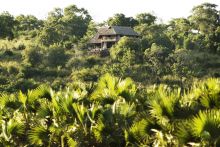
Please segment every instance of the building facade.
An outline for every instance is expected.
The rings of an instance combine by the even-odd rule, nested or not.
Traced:
[[[110,27],[100,28],[95,36],[89,42],[92,49],[97,49],[104,50],[110,48],[116,43],[120,40],[120,38],[125,36],[129,37],[133,37],[137,38],[139,37],[138,33],[135,32],[131,27],[117,26],[112,26]]]

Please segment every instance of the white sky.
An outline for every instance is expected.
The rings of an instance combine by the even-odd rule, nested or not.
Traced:
[[[52,10],[56,7],[64,8],[69,5],[74,4],[81,8],[82,7],[88,10],[90,14],[96,22],[101,22],[112,16],[116,13],[123,13],[127,16],[134,16],[139,13],[146,12],[152,12],[161,19],[166,22],[172,18],[183,17],[187,17],[190,13],[191,9],[195,6],[205,2],[213,3],[220,6],[220,0],[0,0],[0,12],[7,11],[13,15],[26,14],[30,14],[34,15],[39,18],[44,19],[46,18],[48,12]]]

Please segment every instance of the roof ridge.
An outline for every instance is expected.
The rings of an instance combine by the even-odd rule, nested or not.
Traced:
[[[114,33],[117,34],[117,33],[114,27],[112,26],[111,25],[111,29],[113,29]]]

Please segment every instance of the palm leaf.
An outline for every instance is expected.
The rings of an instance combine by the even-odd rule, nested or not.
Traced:
[[[201,139],[212,141],[212,142],[217,140],[220,136],[220,111],[218,110],[209,110],[205,111],[200,111],[199,114],[192,119],[192,134],[196,137],[203,138]]]
[[[28,90],[27,96],[28,98],[29,103],[32,103],[36,100],[40,98],[45,98],[51,100],[50,87],[46,85],[42,85],[33,90]]]
[[[25,127],[23,123],[21,122],[16,121],[12,119],[8,122],[8,124],[7,129],[8,127],[8,133],[14,135],[23,135],[25,131]]]
[[[8,108],[17,109],[20,107],[21,103],[18,101],[17,100],[15,97],[15,95],[11,95],[3,94],[0,96],[0,109],[3,110],[4,108]]]
[[[127,101],[129,101],[133,99],[136,93],[136,87],[134,83],[130,78],[126,78],[125,80],[122,80],[118,78],[114,77],[109,74],[105,74],[105,75],[101,77],[98,83],[97,87],[93,93],[92,92],[91,99],[94,100],[104,102],[112,104],[114,101],[121,97],[122,97]]]
[[[143,119],[139,121],[134,123],[129,129],[128,132],[126,129],[125,132],[125,139],[128,145],[129,143],[138,145],[139,143],[139,145],[143,142],[145,142],[148,138],[149,140],[149,130],[148,126],[149,122],[145,119]]]
[[[69,136],[67,136],[67,140],[69,140],[67,142],[69,147],[77,147],[78,145],[78,144],[74,139]]]
[[[31,144],[38,145],[44,145],[47,141],[48,143],[49,138],[48,140],[50,132],[42,126],[37,126],[33,128],[32,128],[28,134],[28,137]]]
[[[179,89],[172,91],[165,85],[160,85],[159,88],[149,94],[149,106],[150,110],[149,110],[152,117],[156,118],[159,122],[160,123],[166,126],[167,125],[168,125],[170,120],[173,119],[176,111],[175,108],[177,108],[178,103],[180,98],[180,91]]]
[[[28,97],[20,91],[18,95],[18,98],[23,105],[26,106],[27,101]]]

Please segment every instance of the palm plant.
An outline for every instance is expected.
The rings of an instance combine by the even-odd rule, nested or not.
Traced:
[[[185,100],[184,98],[185,103],[187,103],[193,107],[201,107],[202,109],[219,108],[220,108],[220,83],[219,79],[215,79],[211,78],[204,81],[196,83],[193,85],[191,90],[185,95]]]
[[[149,94],[149,111],[150,115],[158,121],[158,123],[167,128],[171,127],[170,124],[175,118],[175,117],[178,113],[177,109],[181,107],[179,105],[180,95],[180,89],[179,89],[172,91],[165,85],[160,85],[157,89],[150,93]]]
[[[219,80],[215,79],[210,79],[201,83],[200,85],[196,84],[187,94],[182,95],[181,90],[177,88],[172,89],[165,85],[161,85],[151,89],[147,88],[147,93],[143,90],[138,91],[132,80],[128,78],[124,80],[105,74],[99,81],[96,88],[91,88],[87,91],[86,86],[74,85],[71,87],[56,92],[47,86],[41,86],[33,90],[30,90],[26,93],[21,92],[14,94],[1,94],[0,99],[0,120],[1,124],[0,131],[0,146],[91,146],[180,146],[189,145],[212,146],[218,146],[220,142],[220,127],[219,94]]]
[[[200,111],[199,114],[192,119],[192,132],[195,137],[197,137],[201,138],[202,141],[208,141],[206,142],[210,145],[216,145],[216,142],[219,141],[220,137],[220,111],[218,110],[209,110],[205,111]]]
[[[111,104],[120,97],[124,98],[127,101],[132,101],[134,98],[137,90],[135,85],[131,79],[129,78],[124,79],[126,80],[122,80],[118,78],[114,77],[109,74],[106,74],[99,79],[97,87],[93,93],[92,92],[91,98],[92,100],[99,101],[105,104],[107,103]]]
[[[49,130],[47,130],[44,126],[40,125],[41,126],[36,126],[32,128],[31,129],[28,134],[28,136],[30,143],[34,145],[40,145],[38,146],[46,145],[44,146],[48,145],[48,139],[50,134]]]
[[[218,144],[220,140],[220,125],[219,127],[220,121],[220,111],[218,110],[208,110],[204,111],[201,111],[195,116],[193,118],[183,122],[178,125],[176,136],[179,138],[180,144],[199,144],[205,146],[217,146],[217,142]]]
[[[150,124],[149,126],[150,122],[146,119],[143,119],[139,121],[133,123],[131,127],[127,130],[125,130],[125,134],[126,146],[132,145],[135,146],[140,146],[144,144],[149,144],[150,134],[149,136],[150,128]]]
[[[8,145],[25,145],[19,140],[23,140],[25,131],[25,127],[22,121],[20,120],[11,119],[9,120],[0,120],[2,121],[1,125],[2,125],[0,137],[2,141],[3,142]]]

